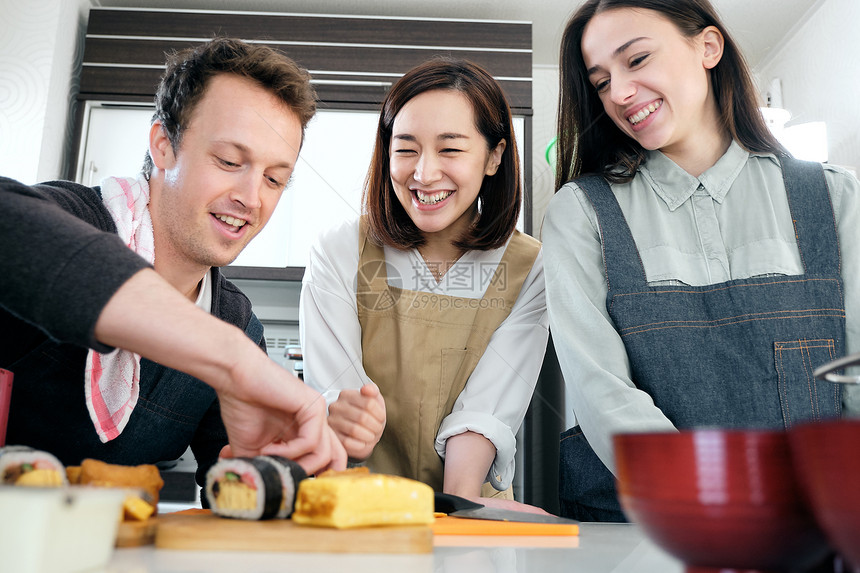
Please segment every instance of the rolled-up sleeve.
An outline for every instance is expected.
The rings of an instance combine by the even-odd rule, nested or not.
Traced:
[[[361,327],[358,319],[355,289],[353,283],[358,261],[358,225],[352,222],[322,234],[312,248],[302,285],[299,313],[300,338],[303,351],[304,381],[321,393],[329,405],[336,401],[342,389],[357,389],[370,381],[363,368],[361,341]]]
[[[516,435],[530,403],[543,360],[548,338],[548,321],[546,306],[542,253],[539,253],[510,314],[494,332],[486,350],[480,359],[449,415],[443,419],[435,444],[436,451],[444,460],[447,438],[469,431],[482,435],[495,445],[496,454],[486,479],[498,490],[505,490],[511,485],[515,471]]]

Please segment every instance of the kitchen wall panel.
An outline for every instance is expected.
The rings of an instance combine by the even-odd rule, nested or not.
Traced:
[[[449,45],[510,50],[517,49],[532,52],[531,23],[506,21],[400,18],[389,17],[289,14],[255,12],[171,11],[167,19],[164,15],[165,11],[138,9],[130,19],[127,11],[101,10],[93,14],[87,30],[91,35],[138,35],[142,28],[148,29],[148,36],[175,37],[205,36],[214,30],[223,35],[247,38],[264,36],[273,40],[318,43],[322,42],[368,44],[409,45]]]
[[[531,24],[526,22],[466,21],[459,20],[276,14],[247,12],[185,12],[176,10],[94,9],[90,12],[81,84],[81,97],[95,100],[112,93],[126,98],[142,97],[153,94],[163,67],[165,53],[199,43],[216,35],[232,36],[272,46],[285,52],[312,73],[323,101],[366,103],[379,103],[384,97],[385,87],[413,66],[434,56],[462,57],[480,63],[502,82],[513,108],[522,113],[531,111]]]

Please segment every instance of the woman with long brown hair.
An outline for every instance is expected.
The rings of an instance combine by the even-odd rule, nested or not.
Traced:
[[[623,431],[664,431],[703,426],[772,428],[860,411],[857,394],[812,378],[813,367],[858,349],[860,332],[856,317],[860,299],[860,201],[858,180],[839,168],[792,159],[767,128],[759,111],[749,70],[733,40],[708,0],[589,0],[570,18],[562,41],[557,191],[548,209],[542,236],[546,252],[547,301],[554,341],[566,383],[566,399],[578,423],[561,436],[560,496],[563,514],[585,520],[624,520],[614,491],[611,435]]]

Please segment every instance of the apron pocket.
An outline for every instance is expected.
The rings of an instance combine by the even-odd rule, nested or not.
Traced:
[[[841,414],[841,388],[839,384],[816,380],[812,374],[815,368],[836,358],[835,353],[835,343],[833,339],[801,339],[803,340],[774,341],[774,357],[779,397],[785,428],[790,428],[793,424],[809,420],[817,421],[837,417]]]

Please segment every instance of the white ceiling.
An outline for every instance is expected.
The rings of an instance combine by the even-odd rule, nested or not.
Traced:
[[[558,60],[558,48],[565,21],[583,0],[241,0],[90,0],[94,6],[171,8],[278,12],[344,14],[530,21],[533,25],[534,65],[556,65]],[[770,54],[780,47],[797,25],[805,20],[809,12],[814,10],[825,0],[712,0],[730,31],[741,46],[750,64],[755,67],[766,61]]]

